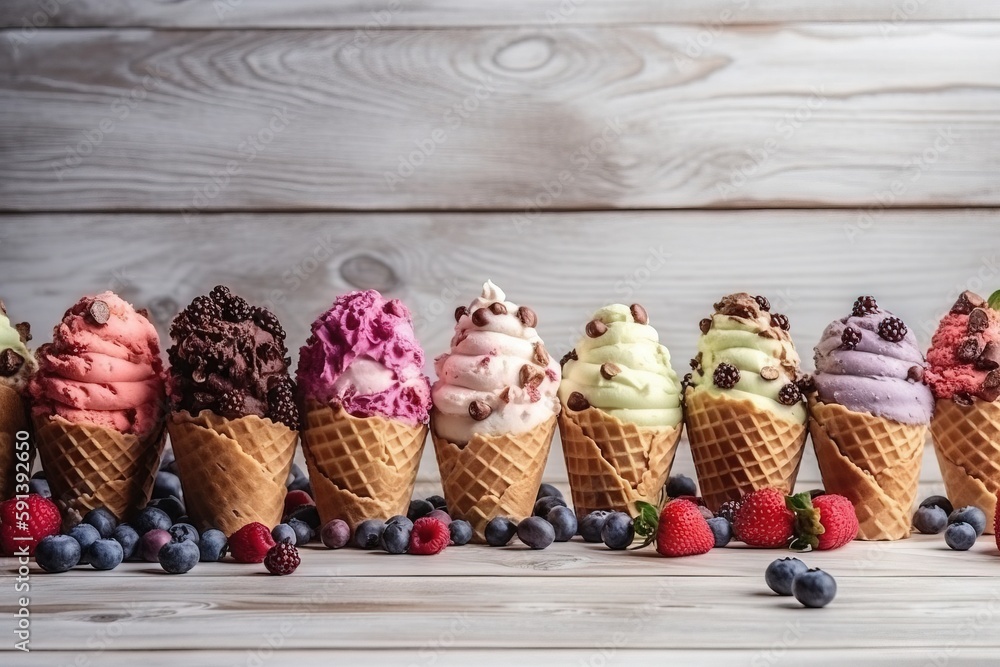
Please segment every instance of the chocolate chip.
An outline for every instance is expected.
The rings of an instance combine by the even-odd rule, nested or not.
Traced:
[[[534,346],[533,360],[539,365],[543,367],[547,367],[550,361],[550,357],[542,342],[537,342]]]
[[[487,309],[483,308],[478,308],[472,315],[472,320],[473,324],[477,326],[482,327],[487,325],[488,321]]]
[[[590,404],[586,397],[581,392],[572,392],[567,400],[567,407],[572,410],[577,411],[585,410],[589,408]]]
[[[778,369],[772,366],[765,366],[761,368],[760,373],[761,377],[765,380],[770,381],[776,380],[779,376],[779,372]]]
[[[20,339],[22,343],[26,343],[32,340],[32,336],[30,330],[30,325],[25,322],[14,324],[15,329],[18,333]]]
[[[712,324],[712,320],[709,318],[703,318],[699,323],[700,331],[701,329],[702,334],[707,334],[711,328]]]
[[[0,376],[9,377],[14,375],[20,370],[24,363],[24,358],[12,349],[6,348],[0,355]]]
[[[968,407],[973,405],[973,399],[971,395],[965,392],[956,392],[952,398],[953,402],[958,405],[964,407]]]
[[[770,316],[770,323],[772,327],[776,327],[786,331],[790,331],[790,325],[786,316],[779,313],[772,313]]]
[[[990,389],[1000,387],[1000,370],[994,370],[989,372],[983,382],[983,387]]]
[[[759,295],[754,297],[754,298],[761,310],[765,311],[765,312],[770,310],[770,304],[767,298],[763,296]]]
[[[815,381],[813,376],[809,374],[805,374],[796,380],[796,384],[803,395],[813,393],[816,389]]]
[[[503,303],[499,302],[494,302],[489,305],[489,310],[495,315],[504,315],[508,312],[506,307]]]
[[[631,314],[635,322],[642,325],[648,324],[648,314],[645,308],[639,304],[632,304],[630,307]]]
[[[608,362],[601,365],[600,372],[603,378],[607,380],[611,380],[621,373],[621,369],[618,365]]]
[[[1000,398],[1000,387],[990,388],[982,387],[976,394],[977,397],[986,402],[992,403],[993,402]]]
[[[578,361],[578,356],[576,350],[572,349],[567,353],[563,356],[560,362],[560,366],[564,366],[569,361]]]
[[[455,309],[454,315],[456,323],[460,321],[463,316],[467,316],[469,313],[469,309],[464,306],[460,306]]]
[[[703,357],[701,352],[698,352],[694,358],[690,360],[690,366],[692,370],[699,371],[701,370]]]
[[[469,406],[469,413],[470,417],[477,421],[482,421],[488,418],[492,414],[492,409],[486,402],[479,400],[473,400]]]
[[[970,291],[964,291],[959,297],[951,309],[951,313],[962,314],[970,314],[973,309],[982,307],[986,305],[986,301],[978,295]]]
[[[519,374],[519,378],[521,386],[526,388],[532,386],[539,386],[545,378],[544,372],[530,364],[526,364],[521,367]]]
[[[518,307],[517,317],[525,327],[535,327],[537,324],[537,315],[532,309],[524,306]]]
[[[992,371],[1000,367],[1000,347],[993,341],[987,343],[983,351],[976,360],[975,367],[980,370]]]
[[[599,320],[591,320],[586,327],[586,335],[592,338],[597,338],[603,335],[607,330],[607,325]]]
[[[510,393],[511,387],[506,387],[500,392],[499,397],[504,403],[510,403]]]
[[[959,346],[956,354],[959,360],[963,362],[968,363],[975,361],[979,356],[983,350],[979,340],[973,337],[971,337],[964,340]]]
[[[908,370],[907,379],[914,382],[921,382],[924,375],[924,371],[923,367],[919,366],[911,366]]]
[[[974,308],[969,315],[968,324],[968,332],[970,335],[980,333],[987,330],[989,326],[989,316],[983,308]]]
[[[152,320],[148,309],[146,308],[141,308],[136,311],[138,315],[148,320]]]
[[[109,321],[110,317],[110,309],[107,303],[101,300],[95,300],[91,303],[87,313],[90,319],[94,324],[103,325]]]

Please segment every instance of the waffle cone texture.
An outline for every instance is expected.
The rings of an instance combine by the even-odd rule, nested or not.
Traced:
[[[475,542],[485,543],[485,526],[495,516],[507,516],[519,521],[531,515],[548,456],[557,421],[555,416],[526,433],[489,436],[477,434],[466,444],[460,445],[437,436],[433,429],[434,417],[432,413],[431,430],[443,488],[449,512],[454,519],[466,520],[473,526]]]
[[[580,518],[594,510],[613,510],[636,514],[635,501],[642,501],[658,505],[663,487],[667,480],[683,427],[643,428],[624,423],[615,416],[593,407],[580,411],[572,411],[564,405],[558,419],[563,449],[575,511]]]
[[[937,402],[931,428],[936,453],[948,497],[957,508],[971,505],[980,508],[987,516],[987,533],[993,533],[997,498],[1000,494],[1000,402],[986,402],[974,397],[973,406],[959,406],[951,400],[942,399]]]
[[[908,537],[911,533],[912,507],[917,495],[927,426],[907,424],[879,417],[867,412],[854,412],[840,405],[818,401],[813,394],[810,398],[810,430],[826,492],[846,496],[853,503],[859,522],[858,540],[896,540]]]
[[[24,403],[19,393],[3,384],[0,388],[0,500],[4,500],[14,495],[16,483],[16,468],[17,458],[16,445],[17,441],[16,434],[20,431],[27,431],[30,425]],[[26,470],[29,474],[34,453],[34,447],[29,453]]]
[[[286,490],[285,483],[292,464],[298,433],[285,425],[252,415],[229,420],[204,409],[196,417],[185,411],[176,412],[170,416],[167,423],[179,476],[183,485],[185,505],[194,524],[201,530],[217,528],[229,536],[248,523],[259,522],[271,529],[281,521]]]
[[[360,418],[352,416],[341,407],[335,408],[309,400],[305,414],[305,427],[302,433],[303,447],[319,513],[324,524],[333,519],[342,519],[352,527],[369,518],[388,519],[393,516],[407,514],[428,430],[426,425],[412,426],[401,421],[377,417]]]
[[[72,423],[58,416],[36,417],[34,419],[38,452],[52,493],[52,498],[64,513],[72,509],[83,514],[92,509],[104,506],[120,520],[128,520],[149,502],[165,439],[164,427],[144,438],[88,423]]]
[[[789,494],[794,487],[804,447],[807,426],[759,409],[749,400],[731,398],[725,395],[714,395],[689,388],[686,393],[685,418],[701,494],[711,511],[716,511],[723,502],[737,499],[746,493],[764,487],[775,487]]]

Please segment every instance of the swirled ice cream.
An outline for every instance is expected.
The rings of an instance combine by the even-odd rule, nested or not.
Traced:
[[[28,349],[26,344],[31,338],[29,325],[25,323],[12,324],[9,319],[4,304],[0,301],[0,383],[20,393],[26,389],[28,380],[37,369],[37,362],[34,356]]]

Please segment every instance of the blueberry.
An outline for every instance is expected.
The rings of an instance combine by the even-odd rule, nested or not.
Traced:
[[[566,502],[561,497],[549,496],[540,499],[535,502],[532,515],[545,518],[554,507],[561,506],[566,507]]]
[[[151,530],[158,529],[166,531],[173,523],[169,515],[161,509],[148,506],[140,512],[136,519],[132,522],[132,526],[141,537]]]
[[[546,519],[552,526],[555,532],[555,541],[560,542],[567,542],[576,534],[578,526],[578,522],[574,511],[564,506],[557,506],[552,508],[546,517]]]
[[[308,523],[297,518],[290,518],[287,522],[287,526],[291,527],[295,534],[295,545],[300,546],[308,544],[312,539],[314,533],[312,528]]]
[[[332,549],[338,549],[344,547],[350,542],[351,536],[351,531],[349,525],[344,521],[340,519],[333,519],[324,526],[321,532],[321,539],[324,545]]]
[[[446,526],[450,524],[452,520],[451,516],[445,511],[440,509],[435,509],[427,515],[427,517],[436,519],[440,521],[446,525]]]
[[[984,512],[978,508],[973,506],[968,506],[956,510],[951,513],[948,518],[949,525],[961,522],[966,523],[973,527],[977,536],[981,536],[985,532],[987,520]]]
[[[36,561],[41,568],[47,572],[58,573],[67,571],[74,567],[80,562],[81,550],[79,542],[69,535],[51,535],[42,539],[36,547],[35,556]]]
[[[765,574],[765,580],[768,586],[778,595],[789,596],[793,594],[792,584],[795,578],[808,570],[806,564],[797,558],[787,557],[773,561],[767,568]]]
[[[667,495],[671,498],[676,498],[682,496],[697,496],[697,488],[695,482],[690,478],[682,474],[674,476],[670,476],[667,485]]]
[[[158,554],[160,550],[164,545],[172,540],[171,535],[165,530],[157,528],[149,531],[140,538],[139,549],[139,554],[142,559],[148,562],[158,562]]]
[[[86,564],[87,551],[91,544],[102,538],[97,528],[89,524],[84,523],[80,523],[70,530],[68,535],[74,539],[79,543],[81,550],[81,562]]]
[[[517,524],[512,519],[502,516],[497,516],[490,520],[485,529],[485,538],[488,545],[493,546],[506,546],[517,532]]]
[[[413,523],[414,522],[405,516],[401,515],[395,515],[389,519],[386,523],[387,526],[394,523],[398,523],[407,525],[412,531]]]
[[[159,465],[159,470],[167,470],[175,474],[176,474],[176,460],[172,449],[169,449],[164,452]]]
[[[439,495],[433,495],[426,498],[426,501],[430,503],[435,509],[439,509],[447,511],[447,504],[445,498]]]
[[[579,532],[585,542],[592,543],[602,543],[601,533],[604,525],[611,512],[603,510],[597,510],[589,513],[579,521]]]
[[[188,572],[199,562],[201,555],[199,547],[196,543],[186,540],[181,541],[171,541],[167,543],[159,550],[157,559],[162,568],[167,572],[173,574],[180,574]]]
[[[936,505],[920,506],[913,516],[913,525],[920,533],[927,534],[938,534],[945,528],[948,523],[948,516],[940,506]]]
[[[415,499],[410,501],[407,516],[412,522],[427,515],[436,508],[428,501],[419,499]]]
[[[122,563],[124,557],[124,553],[122,545],[114,539],[99,539],[92,543],[86,550],[87,558],[93,568],[99,570],[112,570]]]
[[[186,512],[184,505],[178,498],[169,495],[169,497],[152,500],[149,504],[150,507],[154,507],[160,509],[168,514],[172,522],[179,522]]]
[[[733,536],[732,526],[726,517],[714,517],[707,520],[708,523],[712,530],[715,540],[714,548],[718,548],[725,547],[732,540]]]
[[[286,522],[290,524],[292,520],[298,520],[304,522],[313,530],[318,530],[321,525],[321,520],[316,505],[302,505],[293,510],[288,516]]]
[[[606,519],[601,531],[602,540],[608,548],[618,550],[626,549],[633,542],[635,533],[633,520],[628,514],[621,512],[612,512]]]
[[[976,529],[970,524],[963,522],[957,522],[949,525],[945,532],[945,542],[952,550],[963,551],[969,550],[975,544],[977,536]]]
[[[112,537],[122,545],[124,560],[128,560],[133,557],[136,553],[140,539],[138,533],[130,526],[126,524],[121,524],[116,527]]]
[[[454,520],[449,524],[449,528],[452,544],[456,546],[460,546],[468,544],[471,540],[473,536],[473,530],[470,523],[464,520]]]
[[[228,544],[226,536],[222,531],[215,529],[210,529],[205,531],[201,534],[201,538],[198,544],[201,562],[218,562],[226,555]]]
[[[796,599],[806,607],[817,608],[823,607],[830,603],[836,595],[837,587],[835,579],[827,573],[818,569],[808,569],[794,577],[792,584],[792,592]]]
[[[520,541],[532,549],[539,550],[544,549],[551,545],[555,539],[555,531],[553,527],[549,522],[542,518],[537,516],[531,516],[520,522],[517,528],[517,535]]]
[[[406,553],[413,527],[401,522],[387,524],[381,534],[380,543],[382,549],[388,553],[393,554],[401,554]]]
[[[185,540],[193,542],[197,544],[199,540],[199,533],[195,527],[188,523],[176,523],[169,528],[167,532],[169,533],[174,540],[179,541]]]
[[[272,537],[276,543],[286,542],[295,546],[297,542],[297,536],[295,531],[289,524],[279,524],[273,528],[271,532]]]
[[[355,530],[354,539],[354,546],[358,548],[370,550],[374,549],[378,547],[385,524],[381,519],[367,519],[359,524]]]
[[[172,496],[179,498],[183,497],[182,485],[178,476],[174,473],[161,470],[156,476],[152,493],[152,498],[164,498]]]
[[[558,488],[551,484],[545,483],[540,485],[539,490],[536,496],[536,501],[546,497],[556,497],[564,500],[564,495]]]
[[[36,479],[34,478],[29,481],[28,489],[30,494],[37,494],[47,498],[51,498],[51,492],[48,481],[44,479]]]
[[[925,499],[920,503],[919,507],[936,506],[942,509],[945,513],[950,515],[954,510],[953,505],[948,498],[938,495],[934,495]]]
[[[83,523],[89,524],[96,527],[102,539],[110,538],[118,524],[117,518],[107,508],[100,507],[89,511],[83,516]]]
[[[315,497],[314,495],[313,488],[310,481],[307,477],[302,477],[293,481],[291,485],[287,487],[289,491],[299,490],[307,493],[311,497]]]

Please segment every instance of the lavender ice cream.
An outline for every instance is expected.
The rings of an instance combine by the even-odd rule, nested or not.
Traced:
[[[878,417],[908,424],[927,424],[930,420],[934,405],[933,396],[922,380],[926,364],[914,336],[900,319],[878,307],[874,298],[867,296],[858,299],[850,316],[832,322],[825,330],[815,350],[815,383],[819,401],[841,405],[854,412],[868,412]]]

